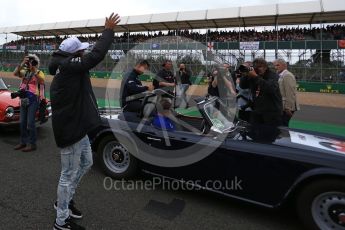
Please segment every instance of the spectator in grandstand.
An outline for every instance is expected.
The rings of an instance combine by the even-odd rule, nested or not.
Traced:
[[[279,87],[282,97],[283,108],[282,125],[287,126],[295,111],[299,110],[299,106],[297,100],[297,85],[295,77],[291,72],[287,70],[287,63],[282,59],[278,59],[273,62],[273,63],[276,70],[279,75],[279,81],[278,79]]]
[[[73,200],[73,196],[78,185],[83,175],[89,170],[93,163],[92,157],[92,153],[87,133],[101,124],[101,120],[98,111],[96,99],[92,89],[90,78],[89,70],[94,67],[103,60],[113,42],[115,26],[119,23],[119,16],[112,13],[105,21],[105,28],[101,36],[90,53],[83,55],[89,44],[80,42],[78,38],[74,37],[68,38],[61,43],[57,52],[53,53],[52,59],[49,65],[49,72],[53,75],[55,75],[50,88],[52,111],[52,123],[55,140],[61,152],[61,173],[57,190],[57,202],[53,205],[57,210],[57,217],[53,227],[55,230],[70,229],[85,229],[72,221],[70,217],[79,219],[82,218],[82,214],[75,206]]]
[[[175,106],[184,108],[188,107],[188,103],[187,99],[186,92],[191,84],[190,77],[191,77],[191,73],[190,72],[186,67],[184,63],[181,63],[179,67],[179,69],[176,73],[177,90],[176,91],[176,102]]]
[[[275,30],[256,31],[254,28],[250,30],[246,29],[240,31],[241,36],[240,37],[241,41],[292,41],[321,39],[320,34],[323,33],[323,39],[327,39],[340,40],[345,38],[344,30],[345,26],[343,25],[330,25],[325,28],[313,28],[309,29],[305,28],[281,28],[279,31]],[[141,33],[137,34],[130,34],[126,32],[119,36],[114,37],[114,42],[123,43],[131,42],[130,43],[144,42],[149,39],[165,37],[164,42],[167,43],[176,43],[178,39],[174,36],[182,36],[178,38],[180,42],[189,42],[191,38],[196,41],[203,42],[206,40],[206,34],[202,34],[197,32],[192,32],[188,30],[182,31],[170,31],[165,34],[161,32],[152,34]],[[11,45],[28,45],[43,46],[43,44],[50,46],[54,46],[68,37],[57,37],[53,38],[24,38],[4,44],[4,46]],[[226,42],[239,41],[239,32],[234,30],[229,31],[208,31],[207,36],[211,41],[218,42]],[[87,40],[90,44],[91,43],[97,40],[97,34],[96,36],[78,37],[81,41]]]
[[[22,79],[19,89],[16,95],[12,93],[11,97],[20,97],[20,143],[13,148],[16,150],[21,150],[24,152],[28,152],[33,151],[37,149],[36,142],[37,136],[35,123],[36,113],[39,106],[40,101],[44,98],[44,82],[45,76],[43,72],[38,69],[40,62],[39,58],[36,55],[30,54],[24,57],[24,59],[20,65],[14,70],[14,75]]]
[[[155,89],[162,88],[172,95],[173,95],[175,84],[175,79],[174,75],[172,71],[173,67],[172,61],[170,60],[165,60],[162,65],[163,68],[157,73],[155,78],[153,81],[154,90]]]
[[[121,83],[121,108],[123,108],[123,111],[132,112],[139,112],[142,104],[141,98],[139,94],[149,90],[150,92],[153,88],[152,84],[148,86],[143,86],[141,81],[139,78],[140,75],[149,70],[150,65],[147,60],[142,60],[138,61],[133,70],[130,71],[126,73]]]
[[[248,75],[241,77],[240,84],[241,89],[250,89],[253,99],[253,103],[251,117],[251,123],[255,125],[259,125],[278,126],[281,124],[282,108],[282,98],[280,93],[277,74],[273,72],[268,68],[268,64],[263,58],[258,58],[253,61],[253,68],[247,68]]]

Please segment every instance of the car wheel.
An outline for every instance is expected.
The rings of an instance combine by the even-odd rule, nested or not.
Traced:
[[[327,180],[324,180],[312,183],[303,188],[297,199],[297,204],[296,205],[298,214],[301,219],[304,223],[308,229],[319,229],[323,230],[328,229],[345,230],[345,185],[344,180],[336,179],[331,179]]]
[[[121,144],[112,136],[105,136],[101,141],[98,147],[97,156],[101,166],[106,174],[114,179],[127,179],[135,175],[137,168],[137,159],[131,155],[125,147]]]

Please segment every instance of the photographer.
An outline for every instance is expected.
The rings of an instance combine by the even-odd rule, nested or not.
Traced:
[[[186,92],[191,84],[190,77],[191,75],[189,70],[187,70],[184,63],[181,63],[179,69],[180,70],[176,72],[177,90],[176,89],[177,99],[176,97],[177,102],[175,106],[184,108],[188,107],[188,102],[186,96]]]
[[[208,77],[208,81],[209,85],[208,90],[209,95],[216,96],[217,96],[224,102],[228,105],[227,100],[236,94],[235,88],[232,79],[231,74],[229,70],[228,64],[224,64],[222,67],[217,66],[212,70],[212,74]]]
[[[21,102],[20,109],[20,130],[21,134],[20,143],[13,149],[17,150],[21,150],[24,152],[28,152],[33,151],[37,149],[36,142],[37,137],[35,124],[36,112],[38,108],[40,99],[44,99],[44,82],[45,76],[43,72],[38,69],[40,61],[38,57],[32,54],[25,57],[21,64],[14,70],[14,75],[22,79],[19,89],[19,91],[11,94],[11,98],[19,97]]]
[[[251,113],[252,109],[252,99],[251,90],[249,89],[243,89],[240,87],[240,83],[241,77],[247,76],[248,72],[250,69],[251,63],[249,62],[245,62],[237,69],[235,73],[236,79],[236,91],[238,92],[236,98],[238,110],[238,119],[250,122]]]
[[[210,72],[207,76],[208,88],[208,95],[210,96],[214,96],[219,97],[219,94],[217,78],[219,74],[219,70],[216,68],[214,68],[211,73]]]
[[[273,72],[268,68],[268,64],[263,58],[258,58],[253,61],[253,68],[249,68],[246,66],[241,67],[247,70],[247,75],[242,77],[240,81],[240,88],[245,89],[250,89],[253,99],[253,103],[251,117],[251,123],[255,124],[275,126],[279,126],[281,124],[282,106],[282,99],[279,88],[278,82],[278,78],[277,74]]]
[[[168,92],[172,95],[173,95],[175,85],[175,79],[174,75],[172,71],[173,67],[172,61],[170,60],[165,60],[162,65],[163,68],[158,72],[153,80],[153,83],[154,89],[162,88]]]

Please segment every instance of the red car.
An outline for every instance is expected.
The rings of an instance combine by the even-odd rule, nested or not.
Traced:
[[[4,83],[3,79],[0,78],[0,126],[19,125],[20,111],[20,101],[19,97],[12,99],[11,96],[12,91],[10,91],[5,83]],[[48,100],[45,113],[45,120],[47,120],[51,115],[51,108],[50,103]],[[37,111],[36,117],[36,121],[39,121],[39,114]]]

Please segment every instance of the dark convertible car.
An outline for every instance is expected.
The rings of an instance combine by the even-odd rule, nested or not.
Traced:
[[[126,179],[132,176],[140,170],[153,175],[183,182],[187,181],[197,187],[212,191],[227,196],[271,208],[277,208],[288,202],[293,202],[300,217],[308,229],[345,229],[345,142],[344,138],[297,130],[259,126],[254,127],[245,122],[234,119],[235,109],[225,105],[216,97],[205,98],[196,100],[198,110],[202,116],[198,117],[188,116],[171,111],[181,127],[177,130],[169,131],[160,129],[153,126],[151,121],[161,94],[156,92],[144,96],[141,114],[127,114],[117,110],[103,109],[102,113],[104,124],[89,135],[92,142],[92,146],[106,174],[115,179]],[[231,186],[210,186],[214,180],[221,184],[236,180],[242,181],[238,190]]]

